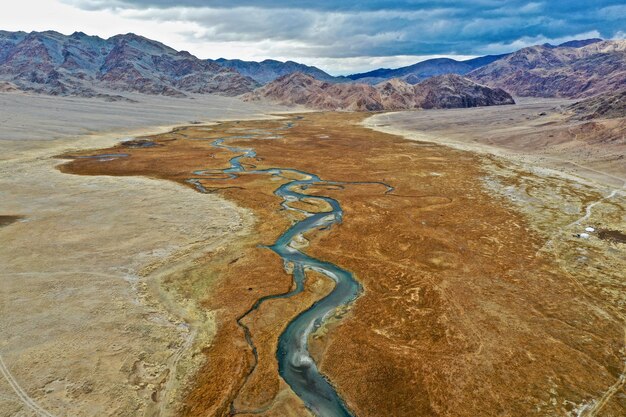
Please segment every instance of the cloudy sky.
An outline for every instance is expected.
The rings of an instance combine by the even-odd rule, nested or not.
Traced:
[[[507,52],[529,45],[547,42],[555,43],[589,37],[626,38],[626,5],[623,0],[547,0],[543,1],[457,0],[410,0],[398,1],[376,0],[320,0],[302,1],[268,0],[17,0],[4,5],[0,20],[0,30],[55,30],[67,34],[77,31],[107,37],[120,33],[133,32],[162,42],[179,50],[187,50],[201,58],[237,58],[255,60],[270,58],[284,60],[290,59],[318,66],[334,74],[343,74],[371,69],[382,66],[393,68],[437,56],[461,58]]]

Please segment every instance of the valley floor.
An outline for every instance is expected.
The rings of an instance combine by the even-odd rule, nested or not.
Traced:
[[[0,142],[7,151],[0,160],[0,254],[2,289],[0,364],[0,415],[226,415],[307,416],[310,412],[280,376],[276,359],[278,338],[297,315],[333,290],[333,282],[316,270],[307,270],[303,291],[287,298],[274,298],[251,310],[257,299],[293,290],[291,267],[267,248],[288,228],[308,215],[330,211],[318,197],[282,202],[274,190],[303,175],[258,175],[252,171],[286,167],[315,174],[336,184],[321,182],[300,188],[302,194],[335,199],[344,210],[341,224],[306,232],[289,244],[295,249],[351,271],[364,288],[357,301],[332,315],[307,339],[310,354],[355,416],[547,416],[618,416],[624,414],[626,284],[624,280],[626,200],[621,173],[606,150],[592,151],[588,169],[600,174],[584,179],[576,168],[535,164],[544,157],[528,150],[535,145],[546,150],[537,124],[564,124],[550,103],[483,109],[369,115],[354,113],[310,113],[251,121],[263,108],[243,105],[236,113],[208,112],[191,120],[242,119],[218,124],[189,125],[116,145],[117,140],[130,132],[48,142],[24,140]],[[519,146],[506,140],[518,129],[520,138],[536,135]],[[576,149],[560,135],[569,163]],[[223,172],[241,154],[241,170]],[[68,161],[56,169],[59,153]],[[435,139],[463,150],[440,146]]]

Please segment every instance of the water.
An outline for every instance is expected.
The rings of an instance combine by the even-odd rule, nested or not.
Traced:
[[[213,147],[225,149],[238,155],[230,159],[229,168],[221,169],[200,170],[193,173],[199,177],[188,180],[201,192],[208,192],[201,184],[201,179],[220,180],[232,179],[240,175],[268,175],[282,178],[288,181],[275,190],[275,194],[282,198],[282,209],[296,211],[304,215],[304,219],[296,222],[279,237],[269,248],[282,258],[286,271],[290,272],[295,284],[292,290],[286,293],[267,296],[257,300],[253,306],[238,319],[238,323],[244,330],[247,340],[253,351],[256,367],[257,353],[249,330],[242,320],[266,301],[270,299],[291,297],[303,291],[307,271],[315,271],[333,280],[336,286],[330,293],[293,319],[280,336],[276,355],[280,375],[316,416],[325,417],[347,417],[353,415],[328,379],[320,373],[308,350],[308,340],[311,333],[339,308],[350,305],[362,291],[362,287],[351,272],[331,263],[311,257],[297,248],[296,242],[306,233],[316,230],[327,229],[342,221],[343,212],[338,200],[325,196],[305,194],[310,186],[343,186],[356,183],[327,181],[314,174],[287,168],[274,168],[262,170],[247,170],[240,159],[256,157],[256,152],[252,149],[232,147],[224,144],[225,139],[276,138],[263,131],[249,131],[250,134],[217,139],[212,142]],[[311,212],[289,206],[289,202],[305,199],[323,204],[315,205],[321,207],[328,205],[331,210],[323,212]],[[374,183],[385,187],[385,193],[394,189],[383,183]],[[293,122],[289,122],[282,129],[293,127]]]

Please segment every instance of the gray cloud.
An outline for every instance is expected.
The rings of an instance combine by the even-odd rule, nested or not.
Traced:
[[[275,53],[289,57],[347,58],[410,55],[475,55],[505,52],[530,43],[566,39],[585,34],[598,35],[609,38],[621,33],[626,25],[624,6],[621,1],[602,0],[542,1],[456,0],[433,1],[417,0],[394,1],[368,0],[355,1],[319,0],[302,6],[292,1],[280,0],[182,0],[174,2],[163,0],[64,0],[65,2],[87,10],[111,10],[129,17],[157,21],[175,21],[188,23],[190,29],[184,33],[187,39],[197,42],[228,42],[267,45]]]

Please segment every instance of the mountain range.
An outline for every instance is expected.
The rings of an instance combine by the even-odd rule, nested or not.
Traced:
[[[319,108],[348,109],[385,109],[443,107],[507,103],[501,96],[500,89],[519,96],[583,98],[617,90],[626,85],[626,40],[611,40],[591,39],[570,41],[559,45],[544,44],[524,48],[510,54],[492,55],[461,61],[445,58],[432,59],[397,69],[381,69],[345,77],[335,77],[316,67],[289,61],[264,60],[260,62],[222,59],[214,60],[200,59],[185,51],[177,51],[159,42],[131,33],[105,39],[76,32],[69,36],[52,31],[26,33],[0,31],[0,92],[31,91],[44,94],[125,99],[124,93],[133,92],[181,97],[191,94],[218,94],[234,96],[245,94],[248,100],[266,99],[289,104],[301,104]],[[457,74],[466,76],[437,78],[445,74]],[[423,81],[434,79],[432,85]]]
[[[237,59],[227,59],[222,58],[215,60],[206,60],[222,66],[236,70],[241,74],[249,77],[261,84],[266,84],[280,77],[291,73],[298,72],[310,75],[319,80],[331,82],[339,82],[350,81],[350,79],[343,77],[335,77],[314,66],[310,66],[292,61],[283,62],[271,59],[267,59],[260,62],[252,61],[245,61]]]
[[[294,73],[279,78],[253,92],[242,96],[245,101],[257,101],[264,100],[283,105],[300,105],[310,108],[322,110],[373,111],[386,110],[448,108],[457,108],[509,104],[514,104],[512,97],[502,89],[492,89],[455,74],[450,74],[433,77],[416,85],[412,85],[400,79],[388,80],[374,86],[360,83],[330,83],[318,80],[308,74]]]
[[[412,65],[394,69],[381,68],[367,72],[350,75],[346,78],[360,82],[375,84],[393,78],[401,78],[411,84],[416,84],[428,78],[439,75],[448,74],[456,74],[463,75],[468,73],[475,69],[489,64],[506,56],[506,54],[502,55],[490,55],[463,61],[459,61],[448,58],[441,58],[429,59]]]
[[[259,85],[254,80],[228,68],[199,59],[185,51],[177,51],[161,43],[133,34],[119,35],[106,39],[77,32],[67,36],[53,31],[25,33],[0,31],[0,80],[21,90],[57,95],[110,96],[110,91],[127,91],[174,96],[183,96],[187,93],[214,93],[228,95],[237,95],[250,91]]]

